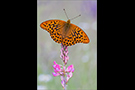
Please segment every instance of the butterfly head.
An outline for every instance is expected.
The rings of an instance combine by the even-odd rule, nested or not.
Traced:
[[[70,24],[70,18],[69,21],[68,19],[66,23],[69,24]]]

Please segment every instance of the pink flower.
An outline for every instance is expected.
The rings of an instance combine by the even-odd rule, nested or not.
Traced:
[[[72,76],[73,75],[71,71],[67,76],[67,80],[66,84],[68,81]]]
[[[75,66],[71,65],[67,67],[66,72],[74,72],[74,67]]]
[[[61,76],[61,84],[64,89],[65,84],[64,86],[65,82],[64,76]]]
[[[54,70],[55,70],[59,72],[60,70],[61,72],[61,65],[57,64],[55,60],[54,62],[54,66],[53,64]]]
[[[54,66],[53,64],[54,71],[53,74],[52,72],[53,76],[57,77],[55,76],[60,76],[61,78],[61,83],[63,88],[66,89],[67,84],[66,86],[66,84],[73,75],[74,70],[74,66],[72,65],[68,66],[67,68],[65,67],[69,59],[68,52],[68,47],[63,45],[62,43],[61,46],[61,53],[60,58],[63,60],[64,64],[63,66],[56,63],[56,61],[54,61]]]
[[[72,76],[74,74],[72,74],[74,71],[74,67],[75,66],[71,65],[67,67],[66,72],[69,72],[69,74],[67,74],[67,83],[68,81]]]
[[[58,73],[53,72],[52,74],[54,75],[52,76],[56,76],[54,77],[61,75]]]
[[[66,68],[65,67],[65,66],[60,65],[55,62],[57,61],[54,61],[54,66],[53,64],[54,72],[51,74],[54,74],[52,75],[56,77],[57,76],[61,76],[61,82],[62,86],[64,86],[64,82],[66,82],[67,84],[68,80],[73,76],[74,68],[74,67],[75,66],[71,65]],[[67,77],[64,77],[65,76]]]
[[[57,61],[54,61],[54,66],[53,64],[54,72],[52,74],[54,75],[52,76],[57,76],[63,73],[59,73],[62,71],[61,67],[63,67],[55,62]]]
[[[63,61],[66,66],[67,63],[69,58],[68,55],[68,49],[67,51],[68,47],[63,45],[62,43],[61,45],[61,53],[60,57]]]

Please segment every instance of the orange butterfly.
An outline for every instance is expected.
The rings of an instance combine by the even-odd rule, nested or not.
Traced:
[[[85,32],[80,28],[79,27],[75,25],[70,23],[70,19],[66,22],[62,20],[49,20],[41,23],[40,26],[42,28],[49,32],[51,37],[54,41],[58,43],[62,43],[63,45],[68,46],[75,45],[77,43],[85,43],[85,44],[89,43],[90,40],[89,39]]]

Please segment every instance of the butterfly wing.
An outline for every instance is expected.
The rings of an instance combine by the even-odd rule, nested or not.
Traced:
[[[90,40],[89,39],[87,35],[82,29],[77,26],[73,24],[70,24],[69,31],[66,36],[67,37],[63,39],[63,45],[69,46],[74,45],[77,43],[85,43],[85,44],[89,43]]]
[[[49,32],[51,37],[55,42],[60,43],[62,42],[62,33],[61,33],[63,29],[66,22],[62,20],[47,20],[49,21],[42,22],[40,25],[40,27],[44,29]]]
[[[80,28],[77,26],[73,24],[69,24],[71,25],[67,28],[67,32],[65,29],[66,29],[65,25],[66,27],[66,22],[62,20],[50,20],[46,21],[40,24],[40,27],[44,29],[49,32],[51,37],[55,42],[59,43],[63,43],[63,45],[68,46],[75,45],[77,43],[89,43],[89,39],[85,32]]]

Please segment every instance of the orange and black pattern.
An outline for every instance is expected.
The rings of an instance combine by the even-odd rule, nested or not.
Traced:
[[[51,37],[54,41],[58,43],[62,43],[63,45],[68,46],[75,45],[77,43],[89,43],[89,39],[85,32],[80,28],[79,27],[75,25],[70,23],[70,20],[66,22],[61,20],[50,20],[46,21],[40,24],[40,27],[44,29],[49,32]]]

